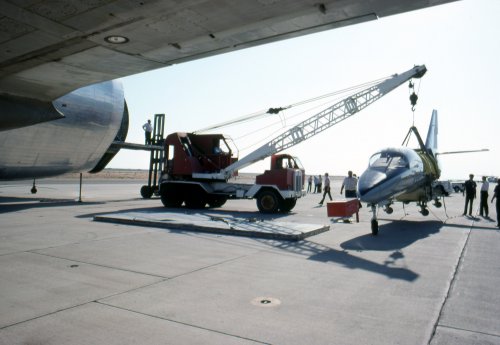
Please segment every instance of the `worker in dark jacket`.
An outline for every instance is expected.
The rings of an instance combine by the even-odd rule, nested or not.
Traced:
[[[471,174],[469,176],[469,180],[467,180],[464,184],[465,201],[465,204],[463,216],[467,214],[467,207],[469,204],[469,216],[473,215],[472,214],[473,201],[476,197],[476,188],[477,186],[475,181],[473,180],[474,176],[475,175]]]

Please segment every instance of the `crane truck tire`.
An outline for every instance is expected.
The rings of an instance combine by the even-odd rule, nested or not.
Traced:
[[[257,195],[257,199],[256,203],[258,208],[261,213],[277,213],[282,206],[282,201],[280,196],[275,191],[271,190],[263,190]]]
[[[280,208],[280,212],[284,213],[288,213],[289,212],[295,207],[297,200],[298,199],[284,199],[282,205]]]
[[[151,198],[153,194],[153,190],[150,186],[144,185],[143,185],[140,190],[140,192],[141,196],[145,199],[149,199]]]
[[[176,185],[174,184],[165,184],[161,186],[160,191],[160,197],[162,202],[165,207],[176,208],[178,208],[182,206],[183,200],[182,196],[179,191]]]
[[[222,206],[226,203],[227,199],[227,197],[223,196],[218,196],[210,195],[208,198],[208,206],[211,208],[217,208]]]
[[[207,202],[208,196],[205,190],[200,186],[196,184],[189,185],[184,185],[183,191],[185,206],[191,209],[198,209],[205,208]]]

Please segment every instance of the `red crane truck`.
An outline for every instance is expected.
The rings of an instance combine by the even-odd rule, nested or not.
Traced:
[[[168,135],[165,141],[165,163],[159,184],[159,194],[165,207],[179,207],[183,205],[190,208],[220,207],[229,199],[246,199],[255,198],[260,213],[290,212],[296,204],[297,199],[304,195],[305,172],[298,158],[285,154],[276,154],[307,139],[353,115],[410,79],[423,77],[427,68],[421,64],[401,74],[394,75],[338,102],[319,113],[291,128],[277,137],[243,158],[238,160],[230,146],[230,139],[221,134],[200,134],[176,132]],[[254,184],[232,183],[228,181],[237,171],[267,157],[271,157],[270,169],[257,176]]]

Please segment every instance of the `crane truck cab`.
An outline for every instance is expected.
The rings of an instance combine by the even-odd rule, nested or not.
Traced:
[[[226,137],[221,134],[208,134],[204,135],[180,132],[169,134],[165,141],[165,155],[166,159],[165,166],[165,172],[173,178],[187,180],[192,179],[193,173],[207,173],[216,172],[227,167],[237,160]]]
[[[270,170],[266,170],[263,174],[256,176],[256,184],[260,189],[256,197],[259,210],[264,213],[271,213],[279,210],[283,212],[288,212],[295,207],[297,199],[305,194],[304,188],[305,182],[305,171],[300,161],[297,157],[291,156],[287,154],[276,154],[271,156]]]
[[[190,208],[221,207],[229,199],[256,199],[258,208],[262,213],[290,212],[296,204],[296,200],[304,194],[304,170],[299,160],[295,157],[285,154],[271,155],[271,167],[262,174],[257,176],[255,184],[229,183],[228,178],[236,175],[237,171],[231,170],[231,166],[238,161],[230,139],[222,134],[200,134],[177,132],[168,135],[165,141],[165,166],[159,182],[162,203],[167,207],[179,207],[183,205]],[[221,171],[227,170],[231,172],[227,178],[222,178]]]

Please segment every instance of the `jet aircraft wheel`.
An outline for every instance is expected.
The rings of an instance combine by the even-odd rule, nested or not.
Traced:
[[[297,199],[284,199],[280,208],[280,212],[287,213],[291,211],[295,206],[297,201]]]
[[[146,185],[143,185],[141,188],[140,192],[141,196],[145,199],[150,199],[153,194],[153,189]]]
[[[424,216],[428,216],[429,214],[429,210],[425,208],[424,207],[421,211],[421,214]]]
[[[389,206],[388,205],[385,209],[385,212],[388,214],[392,214],[393,212],[393,208]]]
[[[376,219],[372,219],[371,222],[371,227],[372,235],[377,236],[378,234],[378,221]]]
[[[260,212],[263,213],[277,213],[281,205],[279,198],[279,197],[276,192],[275,192],[271,190],[265,190],[260,193],[257,198],[257,206]]]
[[[31,193],[33,194],[36,194],[37,193],[37,189],[34,185],[31,189]]]
[[[440,208],[442,205],[443,204],[439,201],[435,201],[434,206],[438,208]]]

